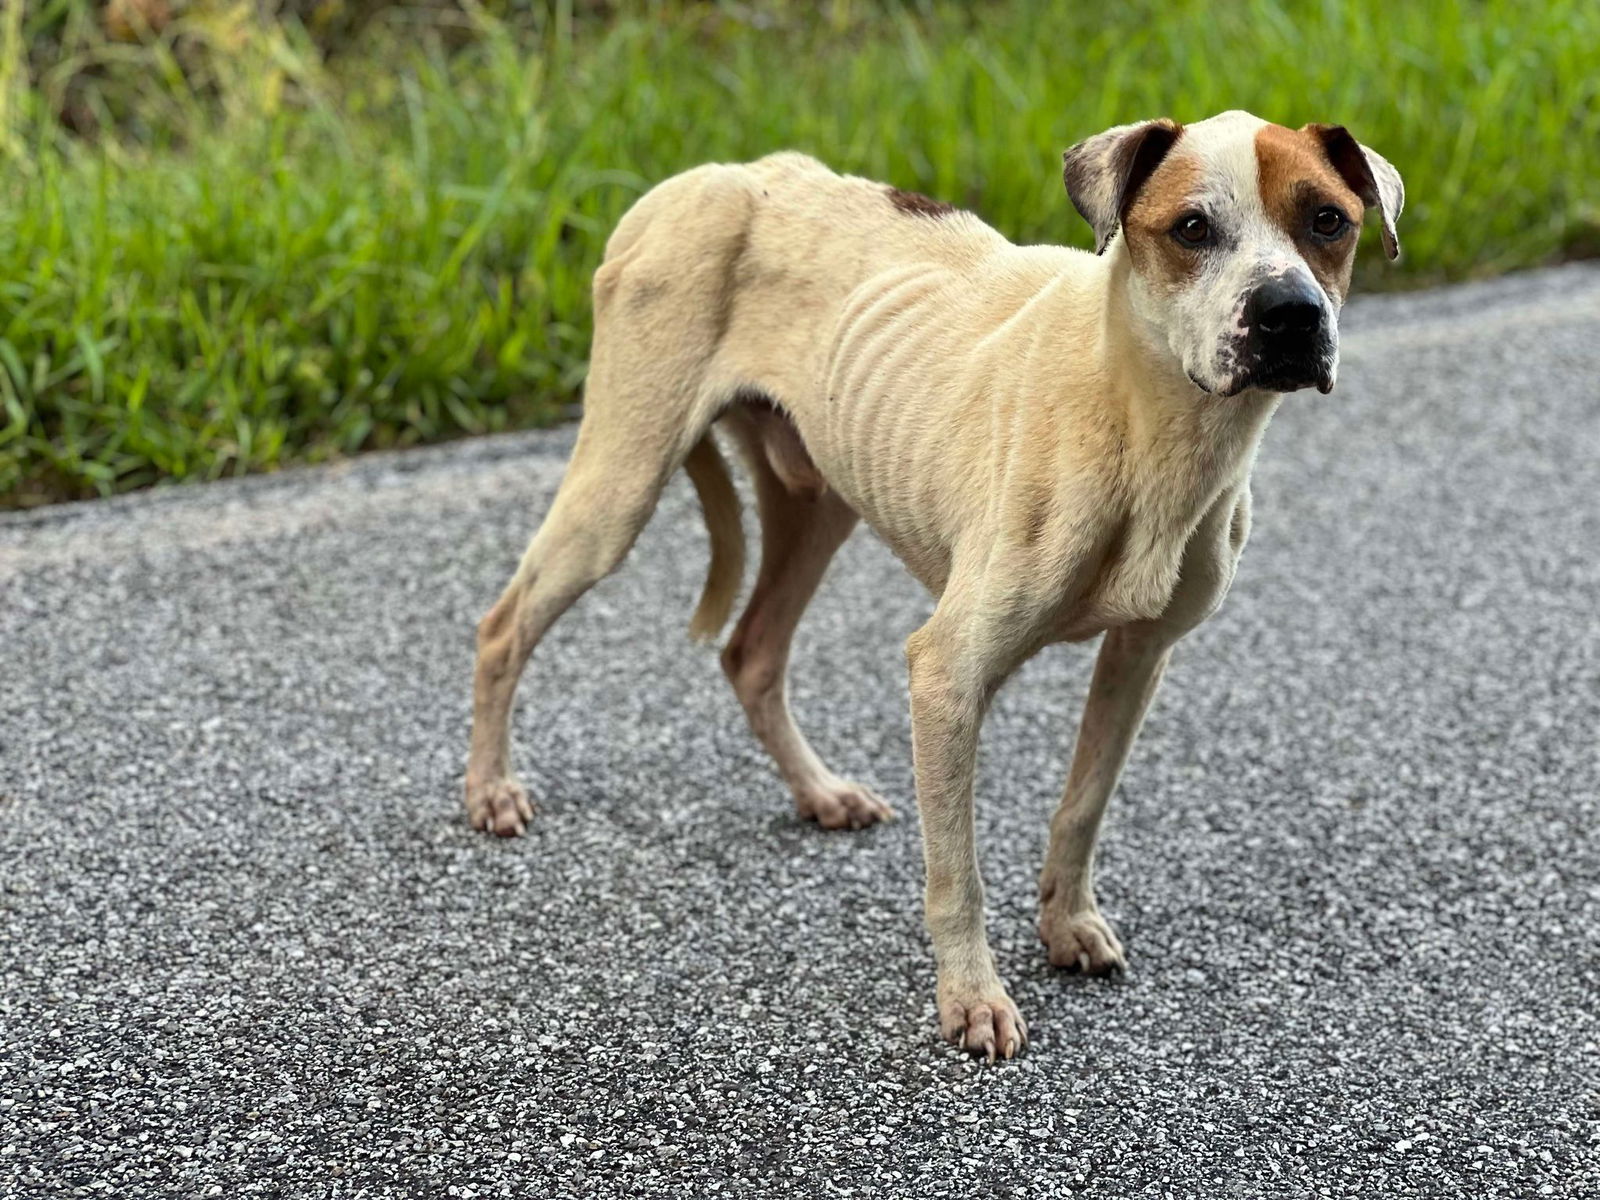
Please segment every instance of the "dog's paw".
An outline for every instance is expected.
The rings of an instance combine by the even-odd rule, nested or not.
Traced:
[[[1027,1044],[1027,1026],[1016,1006],[997,981],[989,987],[978,989],[947,988],[942,985],[939,990],[938,1009],[941,1034],[945,1039],[973,1056],[983,1057],[992,1063],[998,1057],[1010,1060]]]
[[[505,837],[519,836],[523,833],[534,812],[533,806],[523,788],[512,779],[503,778],[481,783],[467,782],[465,799],[470,822],[473,828]]]
[[[895,815],[887,803],[872,790],[862,785],[840,779],[830,779],[796,791],[796,809],[801,818],[814,821],[823,828],[859,830],[880,822],[892,820]]]
[[[1047,947],[1050,963],[1071,972],[1092,975],[1121,974],[1127,969],[1124,951],[1114,930],[1096,909],[1067,911],[1065,905],[1054,904],[1047,900],[1042,907],[1039,930],[1041,939]]]

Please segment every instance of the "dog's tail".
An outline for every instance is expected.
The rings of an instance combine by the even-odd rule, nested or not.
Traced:
[[[745,552],[740,502],[724,458],[708,430],[689,452],[684,465],[697,493],[710,538],[710,559],[707,578],[697,607],[690,622],[690,637],[708,643],[716,638],[728,619],[742,582]]]

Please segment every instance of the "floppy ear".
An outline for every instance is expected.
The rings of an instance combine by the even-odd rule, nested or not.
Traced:
[[[1166,155],[1181,133],[1182,127],[1169,119],[1162,119],[1115,127],[1073,146],[1063,154],[1063,177],[1070,199],[1095,232],[1096,254],[1104,253],[1138,191]]]
[[[1346,183],[1361,199],[1368,208],[1377,207],[1382,221],[1382,240],[1387,257],[1392,260],[1398,257],[1400,248],[1394,225],[1404,205],[1404,184],[1397,170],[1380,155],[1357,142],[1343,126],[1312,124],[1305,129],[1320,138],[1329,159]]]

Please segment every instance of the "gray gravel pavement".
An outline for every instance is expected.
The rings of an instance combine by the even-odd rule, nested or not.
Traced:
[[[1256,528],[1229,604],[1182,646],[1114,805],[1101,859],[1101,898],[1131,955],[1126,979],[1086,981],[1050,970],[1034,933],[1034,885],[1093,656],[1087,647],[1047,651],[1003,693],[985,732],[979,824],[996,955],[1035,1036],[1021,1061],[987,1068],[936,1042],[900,645],[931,605],[881,546],[863,534],[848,546],[800,634],[794,690],[799,720],[835,767],[878,786],[905,818],[860,835],[799,825],[709,654],[682,636],[705,567],[704,531],[680,479],[627,564],[560,624],[530,669],[517,722],[517,764],[543,810],[526,839],[502,842],[470,832],[459,806],[473,633],[554,490],[572,431],[502,438],[267,478],[0,517],[0,1196],[245,1196],[1598,1196],[1600,1182],[1600,269],[1577,266],[1440,292],[1359,300],[1348,315],[1345,371],[1336,395],[1291,397],[1269,432],[1256,477]]]

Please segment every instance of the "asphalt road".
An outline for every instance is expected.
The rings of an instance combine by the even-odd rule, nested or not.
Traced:
[[[1175,1196],[1594,1196],[1600,1182],[1600,268],[1574,267],[1437,293],[1359,301],[1348,314],[1345,368],[1335,395],[1290,398],[1269,432],[1256,475],[1256,529],[1226,608],[1182,646],[1114,805],[1101,859],[1101,899],[1131,955],[1126,979],[1089,982],[1050,970],[1034,932],[1034,884],[1093,655],[1086,647],[1048,651],[1003,693],[985,731],[979,825],[996,955],[1035,1036],[1019,1062],[984,1067],[936,1041],[900,648],[930,602],[870,536],[850,543],[801,632],[794,689],[798,717],[828,759],[889,795],[905,819],[856,835],[799,825],[708,652],[682,637],[705,565],[704,533],[680,479],[628,563],[555,629],[525,681],[515,759],[543,810],[526,839],[502,842],[469,831],[460,803],[474,621],[492,600],[558,482],[570,429],[0,518],[0,1196]]]

